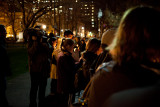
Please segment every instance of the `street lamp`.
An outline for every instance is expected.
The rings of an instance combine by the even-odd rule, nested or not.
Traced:
[[[98,14],[99,25],[98,30],[99,34],[99,38],[101,36],[100,23],[100,18],[101,18],[103,14],[102,15],[102,10],[100,8]]]
[[[60,37],[61,36],[63,35],[63,29],[61,29]]]
[[[46,28],[46,25],[42,25],[42,27],[45,31]]]
[[[81,32],[81,37],[84,37],[85,33],[84,35],[84,27],[80,28],[82,29]]]

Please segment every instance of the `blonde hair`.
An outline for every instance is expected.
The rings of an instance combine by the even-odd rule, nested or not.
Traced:
[[[139,6],[139,7],[132,8],[126,11],[121,20],[120,24],[116,33],[116,36],[111,45],[108,49],[110,49],[110,52],[117,63],[120,65],[124,63],[126,63],[130,61],[135,61],[139,63],[143,62],[145,60],[151,60],[153,56],[157,57],[157,55],[160,55],[160,32],[159,28],[160,22],[160,12],[150,7]],[[149,50],[153,50],[154,51],[149,51]]]

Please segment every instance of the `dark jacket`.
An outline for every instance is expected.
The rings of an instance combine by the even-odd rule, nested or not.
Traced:
[[[8,55],[5,47],[5,39],[1,37],[0,38],[0,76],[4,76],[3,77],[11,75],[11,71],[10,66]]]
[[[98,56],[99,55],[92,53],[94,52],[91,52],[87,51],[83,53],[83,57],[85,61],[84,62],[84,63],[82,67],[84,77],[84,81],[85,87],[87,85],[90,80],[90,71],[89,70],[91,66],[94,61]]]
[[[75,74],[78,69],[82,63],[81,61],[78,65],[76,65],[71,53],[69,52],[64,52],[63,56],[60,56],[57,63],[58,81],[57,79],[58,83],[57,88],[59,93],[73,93],[74,91],[74,86]]]
[[[32,72],[38,72],[42,74],[44,76],[42,77],[47,77],[49,76],[50,68],[50,64],[49,60],[50,56],[49,57],[50,53],[49,55],[49,49],[46,44],[41,43],[37,42],[34,42],[28,46],[28,50],[29,66],[29,71]]]
[[[113,94],[110,98],[109,96],[109,100],[108,98],[103,105],[103,107],[160,107],[160,102],[159,104],[160,96],[159,98],[160,94],[160,84],[158,84],[156,85],[148,87],[136,88],[135,88],[128,90],[123,91]]]
[[[91,78],[95,73],[95,72],[99,65],[103,63],[104,62],[108,62],[112,60],[112,58],[108,50],[106,50],[102,52],[94,61],[91,66],[89,70],[90,70],[90,72]]]
[[[91,84],[90,90],[89,101],[89,107],[93,107],[102,106],[102,105],[107,98],[111,95],[117,92],[119,92],[128,89],[138,87],[150,86],[153,85],[159,81],[160,77],[160,76],[150,69],[146,68],[149,67],[150,68],[154,67],[153,68],[159,67],[159,65],[158,65],[155,67],[155,64],[151,65],[153,64],[149,63],[138,64],[134,62],[129,63],[129,62],[121,66],[116,65],[113,61],[110,62],[102,64],[102,67],[99,68],[98,72],[94,75],[93,80]],[[146,65],[147,67],[145,67]]]

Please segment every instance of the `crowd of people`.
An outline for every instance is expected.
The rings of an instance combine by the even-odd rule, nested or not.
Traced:
[[[152,7],[142,6],[138,6],[133,8],[128,9],[124,14],[118,27],[116,28],[112,28],[103,33],[101,40],[94,38],[85,39],[78,37],[74,37],[72,31],[68,30],[64,31],[64,37],[55,37],[52,33],[46,40],[45,33],[40,29],[30,29],[26,32],[28,44],[27,44],[29,67],[31,81],[30,98],[30,102],[29,107],[46,107],[45,96],[45,91],[47,83],[47,78],[51,78],[51,86],[50,95],[57,96],[57,95],[61,96],[61,100],[63,104],[63,107],[69,107],[74,104],[75,93],[79,92],[84,89],[83,97],[85,100],[86,105],[79,105],[79,107],[85,106],[90,107],[155,107],[159,105],[158,100],[159,100],[160,58],[160,32],[159,28],[160,22],[160,12]],[[38,93],[38,104],[37,101],[37,91]]]

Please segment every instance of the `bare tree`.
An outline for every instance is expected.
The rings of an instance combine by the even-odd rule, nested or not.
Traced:
[[[47,8],[51,5],[41,5],[40,3],[36,3],[35,0],[17,0],[17,4],[18,3],[21,10],[23,14],[22,20],[23,26],[24,31],[26,29],[34,26],[37,20],[38,19],[42,16],[48,12],[49,12],[49,8]]]
[[[16,14],[18,9],[17,8],[16,3],[15,5],[15,0],[6,0],[3,2],[2,3],[0,7],[0,10],[4,10],[0,12],[4,13],[4,18],[6,14],[8,20],[7,21],[7,26],[12,26],[12,30],[14,37],[15,42],[17,40],[16,35],[18,30],[20,30],[20,27],[19,26],[15,24],[18,19],[19,21],[19,16],[18,18]]]

